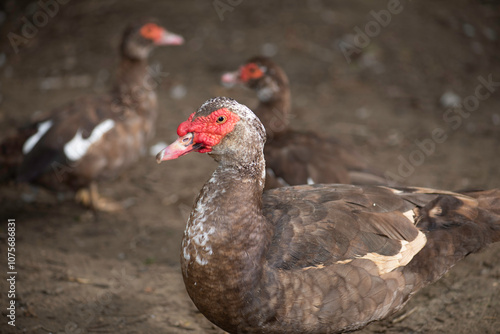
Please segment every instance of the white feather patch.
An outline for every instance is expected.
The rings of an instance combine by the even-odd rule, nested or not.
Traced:
[[[51,128],[53,124],[52,120],[48,120],[39,124],[38,123],[38,127],[37,132],[26,140],[23,146],[23,154],[28,154],[45,133]]]
[[[209,257],[214,253],[210,244],[210,236],[216,232],[215,227],[211,227],[207,229],[206,223],[210,209],[207,203],[210,203],[218,193],[216,190],[215,192],[201,197],[196,204],[193,215],[188,222],[185,232],[187,243],[183,247],[183,255],[185,260],[188,261],[192,258],[187,248],[191,245],[193,246],[194,256],[195,261],[200,265],[206,265],[209,261]],[[216,172],[209,182],[217,182]]]
[[[91,134],[88,138],[84,139],[82,136],[82,131],[79,129],[73,139],[67,143],[64,147],[64,152],[67,158],[73,161],[77,161],[84,156],[92,144],[99,140],[104,134],[114,127],[115,123],[112,119],[107,119],[95,127]]]
[[[413,210],[411,209],[405,212],[403,212],[403,215],[410,220],[410,221],[413,225],[415,223],[414,214]]]
[[[359,258],[366,259],[370,260],[374,262],[378,268],[380,274],[384,274],[390,272],[399,267],[407,265],[413,258],[425,245],[427,241],[425,234],[419,231],[418,235],[415,239],[410,242],[405,241],[401,241],[401,248],[398,254],[391,256],[387,256],[376,253],[369,253]]]
[[[310,185],[314,185],[315,184],[314,180],[310,177],[308,177],[307,180],[307,184]]]

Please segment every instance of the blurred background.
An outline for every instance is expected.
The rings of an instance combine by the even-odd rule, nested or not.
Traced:
[[[108,92],[118,63],[118,47],[124,26],[140,18],[155,17],[168,29],[185,37],[185,46],[156,49],[149,62],[161,71],[158,93],[160,114],[156,136],[151,144],[176,140],[176,128],[208,98],[221,95],[232,97],[252,108],[258,104],[254,92],[242,87],[224,89],[219,82],[222,72],[235,70],[250,57],[259,54],[272,57],[289,75],[292,97],[292,125],[295,129],[310,130],[354,144],[371,164],[401,184],[454,190],[500,188],[500,3],[496,1],[335,1],[317,0],[299,1],[195,0],[191,1],[75,0],[16,1],[3,1],[0,7],[0,134],[26,123],[35,112],[47,111],[81,96]],[[103,195],[132,200],[134,204],[125,212],[94,214],[69,201],[62,201],[42,189],[33,201],[28,186],[0,185],[1,248],[4,255],[6,218],[17,219],[18,307],[17,330],[7,326],[7,317],[0,317],[0,332],[57,333],[221,333],[196,310],[184,290],[178,259],[182,231],[198,191],[216,166],[207,156],[191,155],[158,166],[152,156],[145,158],[118,179],[101,185]],[[500,333],[500,245],[466,259],[440,281],[416,295],[403,310],[388,320],[368,326],[362,333]],[[8,290],[4,279],[0,281],[1,294]],[[5,311],[6,299],[2,298],[0,305]]]

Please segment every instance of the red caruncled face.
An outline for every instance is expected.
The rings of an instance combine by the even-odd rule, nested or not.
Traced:
[[[248,63],[240,68],[240,77],[239,79],[243,82],[247,82],[251,80],[255,80],[261,78],[264,74],[264,73],[260,67],[255,63]]]
[[[165,29],[161,27],[154,23],[148,23],[141,27],[140,32],[143,37],[154,41],[155,42],[159,41],[162,37],[165,31]]]
[[[191,114],[187,121],[180,124],[177,130],[179,137],[176,141],[158,153],[157,158],[158,164],[162,161],[175,159],[190,152],[195,151],[202,153],[211,152],[213,147],[218,144],[224,137],[233,130],[235,125],[240,119],[237,115],[225,108],[221,108],[213,112],[207,116],[201,116],[194,119],[195,113]]]
[[[213,112],[207,116],[197,118],[193,121],[195,113],[191,114],[187,121],[180,124],[177,130],[177,134],[181,137],[190,132],[194,133],[193,143],[202,144],[203,146],[198,152],[203,153],[211,151],[213,146],[217,145],[225,135],[232,131],[239,118],[237,115],[225,108],[223,108]]]

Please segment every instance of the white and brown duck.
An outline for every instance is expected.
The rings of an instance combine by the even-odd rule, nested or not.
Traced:
[[[177,128],[179,139],[158,154],[157,162],[177,158],[190,152],[204,152],[212,156],[219,164],[212,176],[202,188],[188,220],[182,243],[181,267],[186,289],[198,309],[213,323],[231,333],[336,333],[358,329],[373,321],[381,319],[402,308],[414,293],[441,277],[458,261],[494,242],[500,241],[500,190],[472,192],[463,194],[424,188],[392,188],[380,186],[330,185],[306,185],[274,189],[263,192],[265,175],[264,146],[266,136],[264,127],[251,110],[231,99],[219,97],[209,100]]]
[[[147,141],[154,135],[157,110],[156,85],[151,70],[148,66],[148,58],[152,50],[158,46],[183,44],[182,37],[166,30],[153,20],[145,20],[130,25],[125,29],[119,49],[121,59],[118,69],[116,82],[110,93],[105,95],[81,98],[37,118],[29,124],[5,138],[0,145],[0,178],[40,184],[52,189],[63,189],[68,187],[77,191],[78,197],[85,203],[98,210],[113,210],[121,208],[116,202],[103,198],[98,195],[95,181],[116,176],[127,167],[137,161],[146,150]]]
[[[224,85],[232,85],[241,83],[256,91],[259,103],[254,111],[265,127],[268,140],[264,149],[266,160],[267,172],[266,189],[289,185],[324,183],[369,184],[383,185],[387,183],[385,179],[368,166],[367,162],[351,147],[331,137],[324,137],[312,132],[302,132],[291,129],[289,123],[291,107],[289,81],[283,69],[270,59],[262,56],[257,56],[250,59],[235,72],[228,72],[222,75],[221,80]]]

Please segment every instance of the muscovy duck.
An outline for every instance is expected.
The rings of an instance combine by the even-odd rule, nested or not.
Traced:
[[[306,132],[293,130],[289,124],[291,108],[289,81],[283,69],[270,59],[262,56],[257,56],[250,59],[236,71],[223,74],[221,80],[224,85],[232,85],[240,82],[256,92],[260,104],[253,110],[265,127],[268,139],[264,149],[267,170],[266,189],[289,185],[324,183],[369,184],[385,185],[388,183],[380,173],[371,168],[354,148],[332,137],[326,137],[310,131]]]
[[[458,261],[494,242],[500,241],[500,190],[460,193],[424,188],[391,188],[382,186],[328,185],[304,185],[274,189],[263,192],[265,176],[264,145],[266,135],[263,125],[250,109],[229,98],[220,97],[209,100],[177,128],[179,139],[156,155],[158,162],[177,158],[190,152],[208,153],[220,164],[202,189],[191,212],[182,240],[181,269],[187,291],[197,308],[213,323],[231,333],[337,333],[359,329],[373,321],[381,319],[402,308],[418,290],[440,278]]]
[[[115,85],[109,94],[81,98],[45,114],[38,116],[29,124],[7,136],[0,145],[0,180],[15,179],[19,182],[37,183],[52,189],[58,190],[68,188],[75,190],[80,201],[98,210],[112,211],[122,208],[119,203],[99,196],[95,182],[103,178],[112,178],[138,160],[140,156],[146,152],[146,145],[154,134],[157,115],[157,101],[155,89],[158,84],[147,61],[152,50],[158,46],[183,44],[182,37],[166,30],[153,20],[144,20],[129,25],[124,32],[119,49],[121,58]]]

